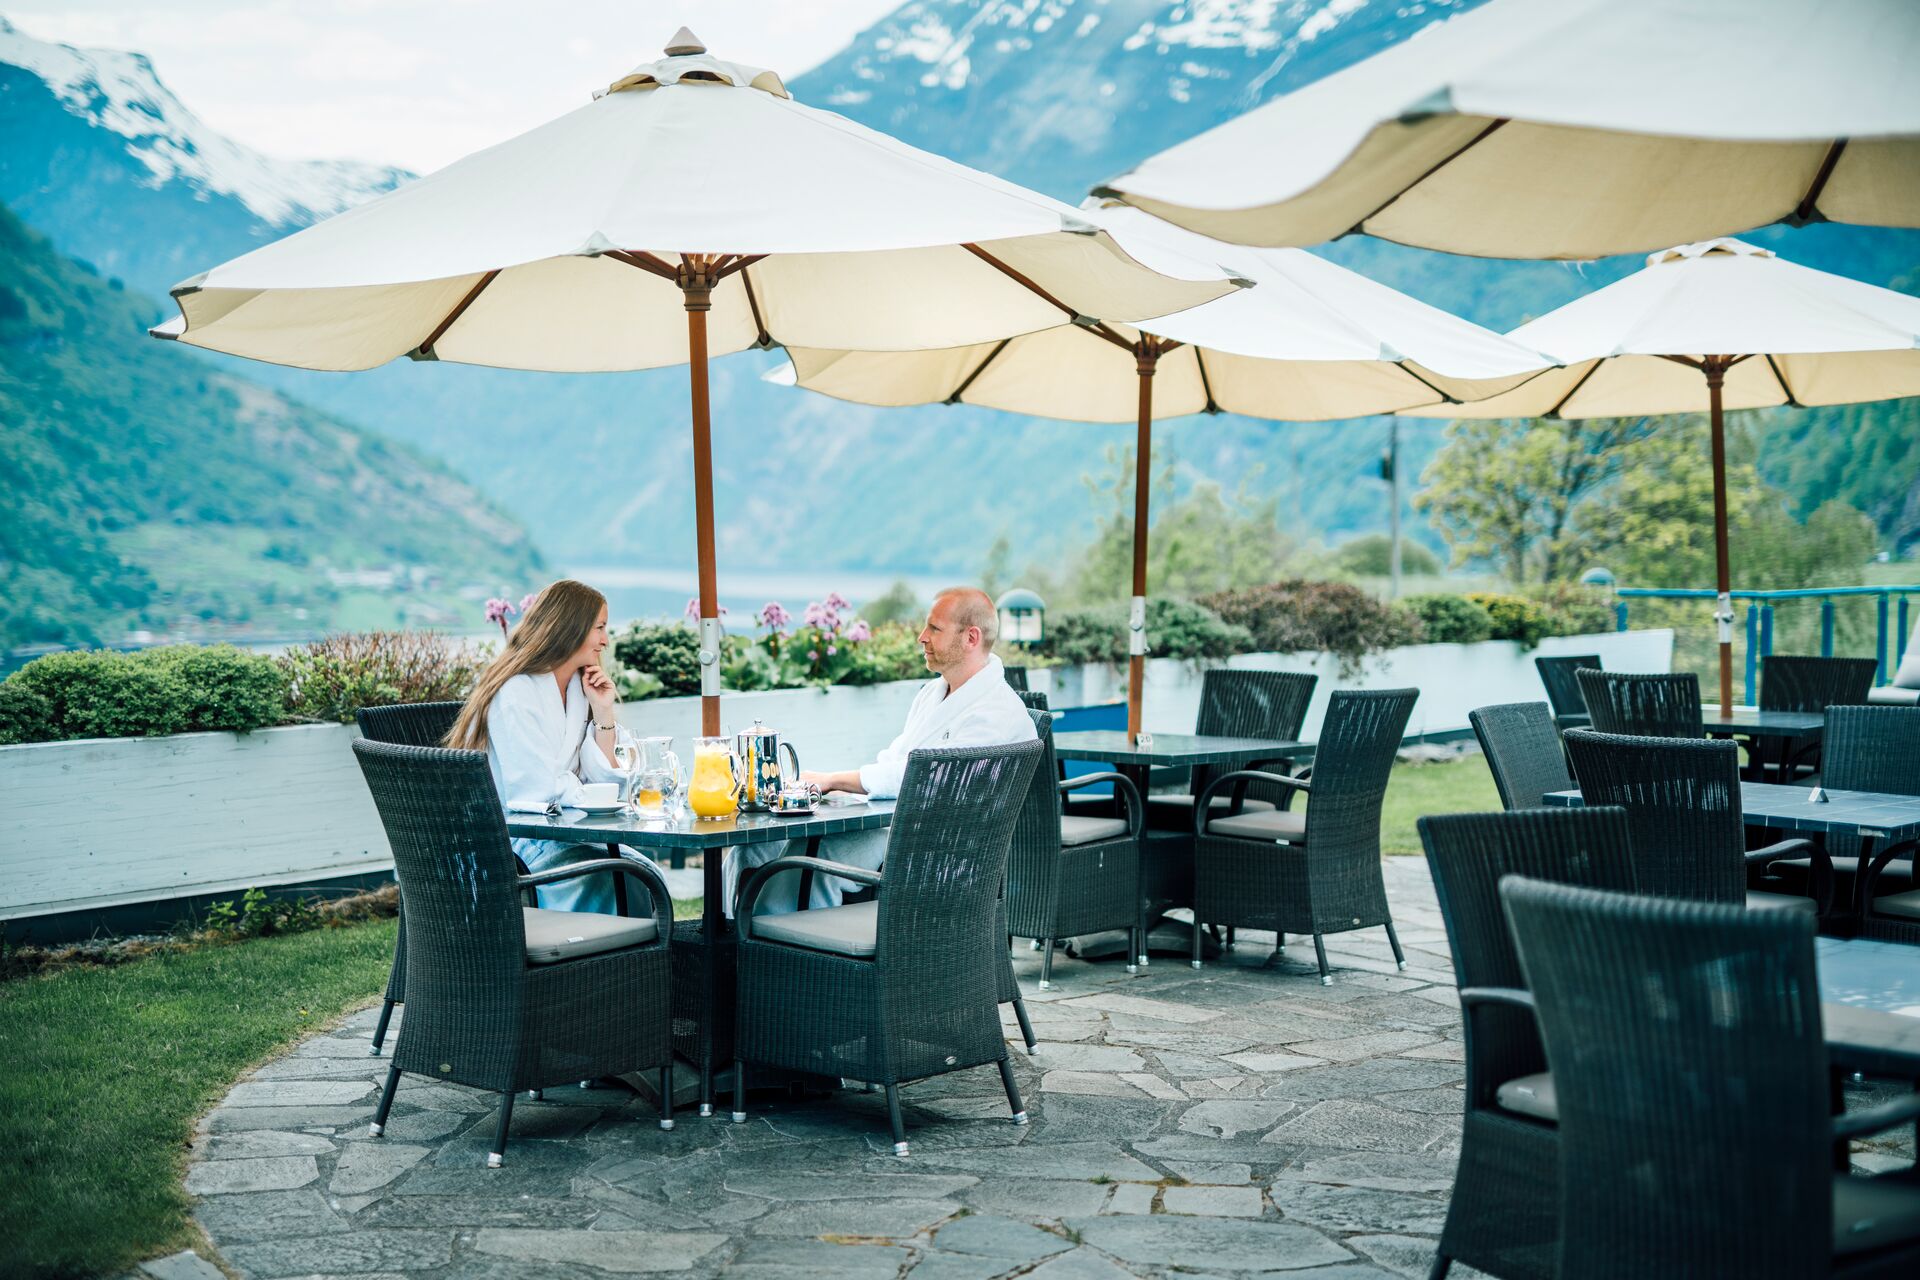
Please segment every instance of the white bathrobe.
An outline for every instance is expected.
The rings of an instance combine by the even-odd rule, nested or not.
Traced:
[[[870,763],[859,769],[861,785],[872,799],[897,798],[911,752],[921,749],[983,747],[1031,741],[1037,737],[1028,708],[1006,681],[1000,657],[990,655],[987,665],[955,691],[949,692],[945,676],[936,676],[923,686],[911,706],[902,732]],[[826,837],[817,850],[822,858],[872,870],[881,868],[887,844],[887,830],[879,829]],[[771,914],[797,910],[798,874],[783,872],[762,891],[754,913]],[[856,886],[837,876],[815,876],[808,905],[814,909],[840,905],[843,893]],[[744,862],[749,868],[788,854],[805,853],[805,840],[746,847]],[[729,886],[729,904],[735,895]]]
[[[489,763],[502,803],[507,811],[542,812],[551,804],[576,807],[584,801],[583,782],[621,782],[622,776],[590,738],[590,707],[577,673],[569,680],[564,701],[552,674],[522,674],[507,681],[495,695],[488,710]],[[612,876],[601,872],[537,889],[539,905],[548,909],[616,913]],[[514,838],[512,848],[532,872],[608,855],[604,846]],[[624,728],[616,730],[617,739],[631,741]]]

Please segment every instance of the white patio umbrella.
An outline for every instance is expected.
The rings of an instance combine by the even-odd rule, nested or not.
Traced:
[[[1147,578],[1147,527],[1152,420],[1222,410],[1262,418],[1304,421],[1346,418],[1481,397],[1522,387],[1551,363],[1537,352],[1299,249],[1261,250],[1227,245],[1172,227],[1134,209],[1101,210],[1108,228],[1133,257],[1148,264],[1192,258],[1223,261],[1258,287],[1140,325],[1071,323],[1003,340],[917,352],[828,350],[788,344],[793,382],[838,398],[880,405],[964,403],[1041,416],[1096,422],[1137,421],[1130,635],[1129,735],[1141,729]]]
[[[1800,266],[1738,240],[1722,238],[1649,255],[1647,268],[1510,332],[1512,340],[1548,352],[1563,365],[1509,392],[1468,405],[1421,406],[1400,411],[1409,416],[1464,418],[1582,418],[1708,412],[1711,425],[1721,706],[1724,715],[1732,706],[1732,619],[1725,484],[1723,409],[1855,403],[1920,395],[1920,298]]]
[[[586,106],[381,197],[192,278],[172,291],[182,313],[155,335],[241,356],[320,370],[365,370],[401,356],[514,368],[578,372],[637,369],[690,364],[705,733],[719,732],[719,650],[707,378],[708,355],[777,344],[908,349],[995,340],[1079,317],[1132,321],[1212,300],[1235,287],[1212,264],[1163,262],[1171,276],[1134,262],[1085,213],[791,99],[775,73],[715,59],[683,27],[661,61],[640,66]]]
[[[1099,190],[1190,228],[1231,242],[1305,246],[1356,232],[1454,253],[1501,258],[1587,258],[1657,249],[1782,221],[1920,227],[1920,5],[1911,0],[1493,0],[1148,159]]]

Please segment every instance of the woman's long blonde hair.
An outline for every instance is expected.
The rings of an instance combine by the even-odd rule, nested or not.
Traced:
[[[491,702],[507,681],[521,674],[547,674],[558,669],[583,647],[607,601],[600,592],[578,581],[562,579],[542,590],[508,638],[505,648],[482,673],[445,740],[445,746],[486,751],[489,742],[487,718]]]

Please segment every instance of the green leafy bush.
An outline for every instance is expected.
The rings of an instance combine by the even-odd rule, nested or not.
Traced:
[[[1489,593],[1470,593],[1467,598],[1487,611],[1494,623],[1490,639],[1518,641],[1524,648],[1533,649],[1544,636],[1556,633],[1554,627],[1555,619],[1543,605],[1521,596]]]
[[[101,737],[157,736],[182,731],[187,721],[187,700],[168,664],[145,661],[142,655],[94,650],[46,655],[30,663],[8,678],[44,698],[49,708],[47,739],[52,740]]]
[[[296,718],[351,723],[359,708],[419,702],[463,699],[472,688],[489,655],[487,650],[437,632],[402,631],[337,634],[289,651],[277,660],[288,682],[287,711]]]
[[[623,666],[651,675],[660,682],[659,696],[685,696],[699,693],[699,639],[693,627],[683,624],[636,624],[626,629],[615,641],[613,647],[617,659]]]
[[[47,740],[54,736],[52,729],[52,705],[47,698],[22,682],[7,680],[0,682],[0,746]]]
[[[169,671],[183,700],[183,731],[227,730],[241,732],[280,723],[286,715],[288,680],[283,668],[269,657],[249,653],[231,645],[177,645],[143,652],[135,659]]]
[[[1459,595],[1445,594],[1414,595],[1402,602],[1403,607],[1418,617],[1427,643],[1473,643],[1490,639],[1494,628],[1493,618],[1484,607]]]
[[[1155,597],[1147,601],[1147,634],[1151,656],[1187,659],[1221,658],[1255,649],[1255,638],[1246,627],[1228,623],[1212,610],[1190,601]],[[1038,654],[1059,663],[1121,663],[1128,660],[1127,605],[1115,603],[1085,609],[1053,611],[1046,618],[1046,638],[1036,649]]]
[[[1337,656],[1343,675],[1356,672],[1366,656],[1385,649],[1417,642],[1421,637],[1419,620],[1412,613],[1387,605],[1350,584],[1293,579],[1257,587],[1225,591],[1201,598],[1199,603],[1216,611],[1223,620],[1250,630],[1256,650],[1278,652],[1324,652]]]
[[[839,683],[850,685],[868,685],[930,676],[918,640],[918,622],[891,621],[874,625],[867,641],[853,645],[849,664]]]
[[[1616,629],[1615,613],[1602,592],[1588,586],[1566,583],[1555,583],[1528,593],[1547,610],[1551,620],[1549,635],[1577,635],[1610,632]]]
[[[1391,573],[1391,538],[1384,534],[1366,534],[1349,539],[1333,549],[1331,563],[1340,572],[1356,576],[1385,577]],[[1438,575],[1442,569],[1438,557],[1424,545],[1414,541],[1402,539],[1402,572],[1412,576]]]

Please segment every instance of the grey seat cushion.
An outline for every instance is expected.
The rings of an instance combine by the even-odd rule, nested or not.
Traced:
[[[654,918],[630,918],[591,912],[576,912],[522,907],[528,964],[544,965],[652,942],[658,938],[658,927]]]
[[[1813,899],[1795,895],[1770,893],[1763,891],[1748,891],[1746,898],[1746,906],[1750,909],[1776,909],[1803,910],[1809,912],[1817,911],[1818,905]]]
[[[1271,810],[1266,812],[1246,813],[1212,820],[1208,824],[1208,833],[1260,840],[1297,842],[1305,836],[1306,816],[1303,812]]]
[[[1190,793],[1172,793],[1148,796],[1147,801],[1149,808],[1176,809],[1191,813],[1197,798]],[[1248,798],[1243,801],[1243,812],[1272,810],[1275,806],[1270,801]],[[1217,793],[1210,801],[1209,810],[1224,811],[1231,805],[1231,795]]]
[[[1124,836],[1129,832],[1129,824],[1125,819],[1109,817],[1079,816],[1069,814],[1061,818],[1062,845],[1077,846]]]
[[[1872,1178],[1842,1175],[1834,1178],[1834,1253],[1841,1255],[1860,1253],[1920,1239],[1920,1185],[1898,1183],[1883,1177]]]
[[[1504,1110],[1557,1124],[1557,1094],[1551,1073],[1543,1072],[1519,1077],[1500,1085],[1496,1091],[1496,1101]]]
[[[1872,910],[1874,914],[1913,920],[1920,920],[1920,889],[1898,894],[1877,896],[1873,899]]]
[[[751,928],[755,938],[771,940],[818,951],[857,958],[870,958],[876,953],[879,902],[870,901],[845,906],[754,917]]]
[[[1920,688],[1903,687],[1896,684],[1872,688],[1868,694],[1868,703],[1878,705],[1913,705],[1920,704]]]

